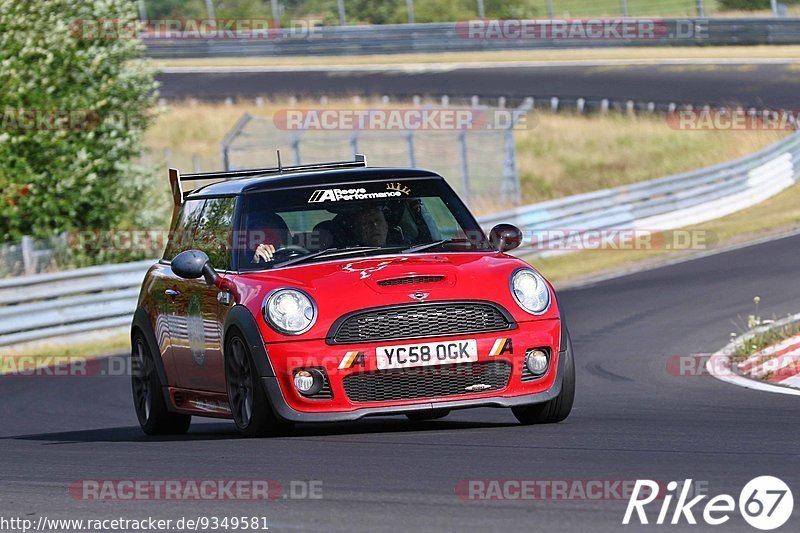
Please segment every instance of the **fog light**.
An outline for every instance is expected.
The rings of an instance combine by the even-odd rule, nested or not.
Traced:
[[[293,379],[295,387],[299,393],[305,396],[310,396],[315,394],[321,390],[324,382],[324,377],[321,372],[315,369],[307,370],[295,370]]]
[[[547,354],[544,350],[538,349],[534,349],[527,352],[525,362],[527,369],[533,374],[539,376],[545,374],[549,365],[549,359]]]

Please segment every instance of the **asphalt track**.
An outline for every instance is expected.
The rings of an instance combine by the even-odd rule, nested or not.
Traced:
[[[144,438],[136,425],[127,378],[51,377],[0,377],[0,517],[111,518],[266,515],[271,530],[370,531],[394,530],[527,531],[620,531],[624,501],[464,501],[455,494],[458,481],[469,479],[628,480],[647,478],[662,481],[692,479],[707,483],[709,494],[737,494],[748,480],[759,475],[778,475],[794,489],[796,503],[800,497],[800,450],[796,444],[800,403],[793,397],[742,389],[707,377],[674,375],[667,366],[671,356],[713,351],[727,342],[735,318],[751,312],[753,295],[761,296],[763,315],[782,315],[800,308],[800,235],[777,240],[564,291],[559,297],[569,317],[577,358],[578,389],[574,413],[563,424],[519,427],[507,410],[485,409],[455,412],[443,420],[417,424],[392,416],[336,426],[298,426],[293,435],[263,440],[240,439],[227,421],[196,422],[186,438]],[[175,502],[101,502],[76,500],[68,494],[69,483],[82,479],[240,479],[323,480],[323,500]],[[625,530],[708,530],[712,527],[684,526],[629,527]],[[723,531],[754,531],[736,513]],[[797,504],[791,522],[780,531],[796,530],[800,514]]]
[[[547,98],[554,96],[570,100],[581,98],[590,101],[610,100],[705,105],[721,105],[736,104],[766,108],[795,109],[800,91],[800,78],[797,64],[728,64],[633,65],[581,66],[576,65],[501,67],[482,66],[412,70],[348,70],[344,68],[325,70],[298,67],[297,71],[281,70],[222,72],[168,72],[159,74],[162,96],[168,99],[193,98],[212,100],[292,95],[304,97],[345,95],[410,97],[414,95],[504,97],[519,99],[526,97]]]

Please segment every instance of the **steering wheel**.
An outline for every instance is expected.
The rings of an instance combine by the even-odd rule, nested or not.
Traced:
[[[275,257],[279,254],[289,257],[293,255],[306,254],[310,253],[310,250],[302,246],[297,245],[289,244],[276,249],[274,253]]]

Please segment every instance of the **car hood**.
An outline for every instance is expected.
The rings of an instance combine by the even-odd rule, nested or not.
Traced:
[[[348,259],[300,265],[274,270],[245,274],[247,287],[240,291],[246,301],[242,301],[254,312],[260,312],[261,303],[269,292],[279,287],[292,287],[302,289],[314,298],[318,308],[318,322],[309,333],[315,332],[317,336],[324,336],[329,326],[342,315],[367,308],[438,301],[463,300],[478,300],[495,302],[507,309],[517,321],[552,318],[551,312],[535,317],[520,310],[509,292],[509,278],[516,269],[529,265],[509,254],[483,253],[422,254],[398,255]]]

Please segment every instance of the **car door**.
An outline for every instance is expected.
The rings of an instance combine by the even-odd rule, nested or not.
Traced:
[[[202,279],[188,280],[176,277],[174,303],[176,330],[172,335],[172,358],[177,370],[179,387],[187,389],[217,392],[225,392],[225,382],[221,340],[222,336],[222,305],[218,299],[219,289]],[[235,198],[208,198],[204,203],[192,239],[192,248],[205,252],[209,257],[212,267],[220,273],[224,273],[230,266],[230,240]]]
[[[154,285],[153,290],[158,292],[153,297],[159,301],[157,323],[166,325],[161,333],[166,333],[168,341],[163,343],[162,357],[168,374],[168,385],[173,386],[179,386],[180,380],[174,357],[176,347],[184,343],[186,334],[185,309],[184,303],[180,296],[185,281],[174,273],[170,266],[171,260],[180,252],[191,249],[193,236],[204,204],[204,200],[194,200],[184,202],[171,229],[168,242],[164,254],[155,271],[158,275],[158,283]]]

